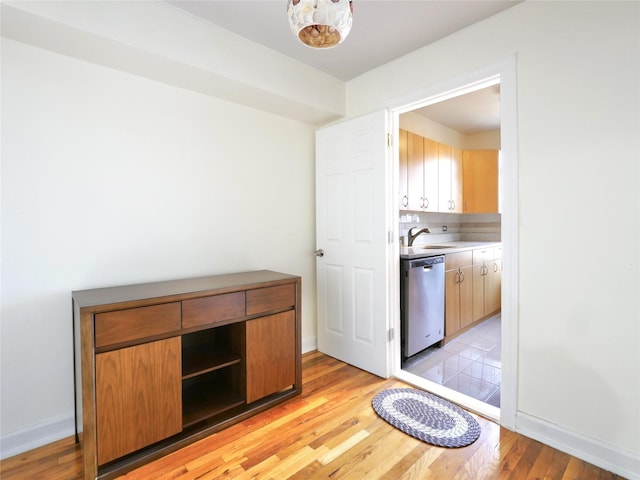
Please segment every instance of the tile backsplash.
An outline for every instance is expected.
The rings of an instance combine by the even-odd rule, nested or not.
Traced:
[[[501,240],[501,214],[461,214],[418,212],[400,212],[399,219],[399,233],[401,245],[407,246],[407,234],[410,228],[414,227],[423,228],[427,227],[432,233],[419,235],[414,242],[415,245],[442,243],[456,241],[487,241],[496,242]]]

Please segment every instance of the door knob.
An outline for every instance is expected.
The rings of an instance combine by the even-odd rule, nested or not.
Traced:
[[[317,257],[323,257],[324,255],[324,251],[323,249],[319,249],[314,252]]]

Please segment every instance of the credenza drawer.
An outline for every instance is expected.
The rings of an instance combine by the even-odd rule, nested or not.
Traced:
[[[238,292],[226,294],[217,295],[182,301],[182,328],[187,328],[221,322],[243,317],[245,314],[245,292]]]
[[[296,297],[295,286],[292,284],[263,288],[247,291],[247,302],[246,311],[247,315],[253,315],[259,313],[287,308],[295,305]]]
[[[181,302],[170,303],[95,314],[95,346],[99,347],[178,331],[181,326]]]

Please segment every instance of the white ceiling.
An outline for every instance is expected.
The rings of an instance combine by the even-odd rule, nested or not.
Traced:
[[[174,0],[166,2],[175,7],[296,60],[311,66],[343,81],[348,81],[368,71],[518,4],[523,0],[354,0],[353,26],[349,35],[343,43],[332,49],[316,50],[303,45],[290,30],[287,18],[287,0]],[[420,113],[441,124],[466,134],[495,129],[499,124],[499,96],[494,88],[477,92],[464,99],[451,99],[445,109],[440,103],[423,109]]]
[[[500,125],[500,86],[498,84],[418,109],[414,112],[465,135],[471,135],[499,129]]]

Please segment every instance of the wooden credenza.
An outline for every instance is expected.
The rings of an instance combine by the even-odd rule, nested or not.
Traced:
[[[113,478],[138,466],[300,394],[302,382],[301,363],[301,277],[269,271],[243,273],[78,291],[72,293],[73,309],[77,439],[82,442],[85,480]]]

